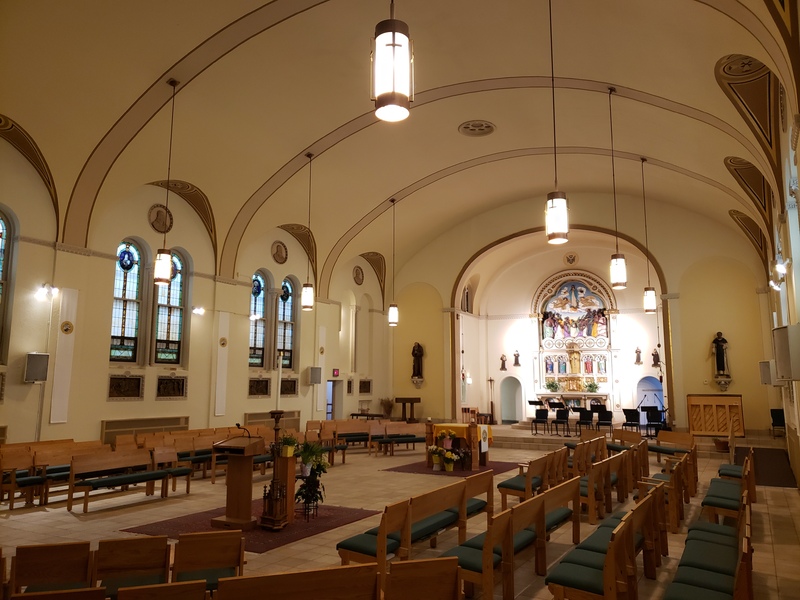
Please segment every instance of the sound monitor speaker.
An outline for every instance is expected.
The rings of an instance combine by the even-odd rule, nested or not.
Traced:
[[[314,366],[308,368],[308,381],[309,385],[314,384],[320,384],[322,381],[322,371],[321,367],[312,367]]]
[[[28,383],[43,382],[47,380],[47,375],[50,355],[47,353],[40,353],[32,352],[27,354],[23,378],[24,382]]]

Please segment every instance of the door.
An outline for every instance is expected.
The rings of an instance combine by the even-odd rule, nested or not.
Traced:
[[[506,377],[501,383],[500,396],[501,394],[501,414],[500,418],[502,424],[512,424],[519,422],[519,410],[522,400],[522,389],[519,380],[513,377]]]

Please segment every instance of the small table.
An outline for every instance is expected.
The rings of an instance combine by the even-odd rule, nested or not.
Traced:
[[[402,405],[402,420],[411,423],[416,423],[418,422],[414,415],[414,405],[421,402],[421,398],[417,397],[405,397],[403,398],[395,398],[395,402]],[[406,407],[410,405],[410,415],[407,419]]]

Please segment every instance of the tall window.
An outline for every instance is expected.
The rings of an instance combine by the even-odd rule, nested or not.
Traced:
[[[295,299],[294,287],[292,283],[289,279],[285,279],[282,284],[281,289],[281,294],[278,299],[277,314],[278,312],[277,325],[277,352],[283,351],[282,368],[291,369],[293,364],[294,333],[295,317],[294,311]]]
[[[178,254],[172,252],[172,273],[169,285],[156,285],[156,324],[155,363],[180,364],[182,333],[184,309],[184,283],[183,262]]]
[[[110,354],[110,361],[133,362],[137,361],[137,353],[140,317],[141,312],[140,259],[140,252],[134,244],[126,241],[119,245],[117,251],[117,260],[115,270],[114,297],[112,314]]]
[[[249,360],[249,367],[264,367],[265,361],[265,329],[266,325],[265,312],[265,302],[266,294],[264,277],[257,272],[253,277],[252,282],[250,312]]]

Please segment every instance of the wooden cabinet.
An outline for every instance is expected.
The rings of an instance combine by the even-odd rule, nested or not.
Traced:
[[[729,422],[733,427],[735,437],[744,437],[745,433],[742,409],[742,395],[687,394],[687,410],[690,433],[697,435],[720,436],[727,436],[729,432]]]

